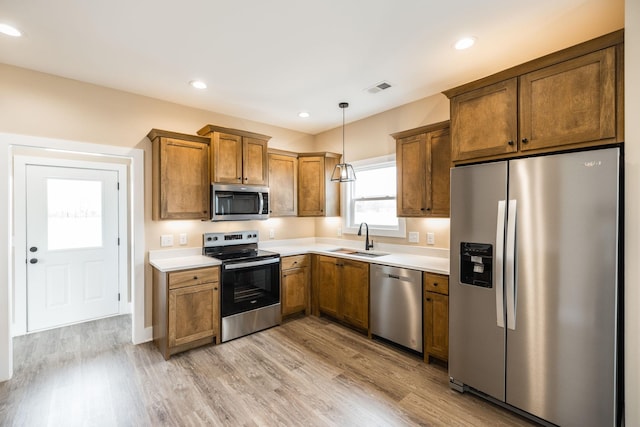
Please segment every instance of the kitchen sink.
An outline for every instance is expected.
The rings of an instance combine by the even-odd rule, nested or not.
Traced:
[[[389,255],[389,253],[378,252],[366,251],[362,251],[354,249],[348,248],[341,248],[333,250],[329,252],[339,253],[348,255],[361,256],[372,258],[378,257],[386,255]]]

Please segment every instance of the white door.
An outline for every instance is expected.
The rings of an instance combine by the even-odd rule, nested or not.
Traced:
[[[30,332],[117,314],[119,309],[118,210],[118,171],[34,165],[27,165],[26,169],[27,315],[27,330]]]

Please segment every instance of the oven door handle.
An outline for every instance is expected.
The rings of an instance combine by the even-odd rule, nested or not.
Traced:
[[[244,262],[229,264],[225,264],[224,267],[225,270],[232,270],[251,267],[266,265],[279,263],[281,258],[268,258],[270,259],[263,260]]]

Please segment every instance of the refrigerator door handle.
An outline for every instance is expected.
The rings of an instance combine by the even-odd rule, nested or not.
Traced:
[[[496,296],[496,316],[497,326],[504,329],[504,282],[503,278],[504,254],[505,222],[506,201],[502,200],[498,201],[496,234],[495,255],[495,284],[496,288],[495,292]]]
[[[516,237],[517,205],[516,200],[509,200],[508,209],[506,248],[505,254],[506,262],[506,266],[505,271],[507,324],[508,329],[515,330],[516,326]]]

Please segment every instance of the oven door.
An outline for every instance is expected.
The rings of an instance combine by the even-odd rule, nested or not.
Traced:
[[[224,317],[275,304],[280,302],[280,257],[274,258],[262,258],[254,260],[232,261],[224,262],[222,268],[221,287],[222,291],[221,316]]]

